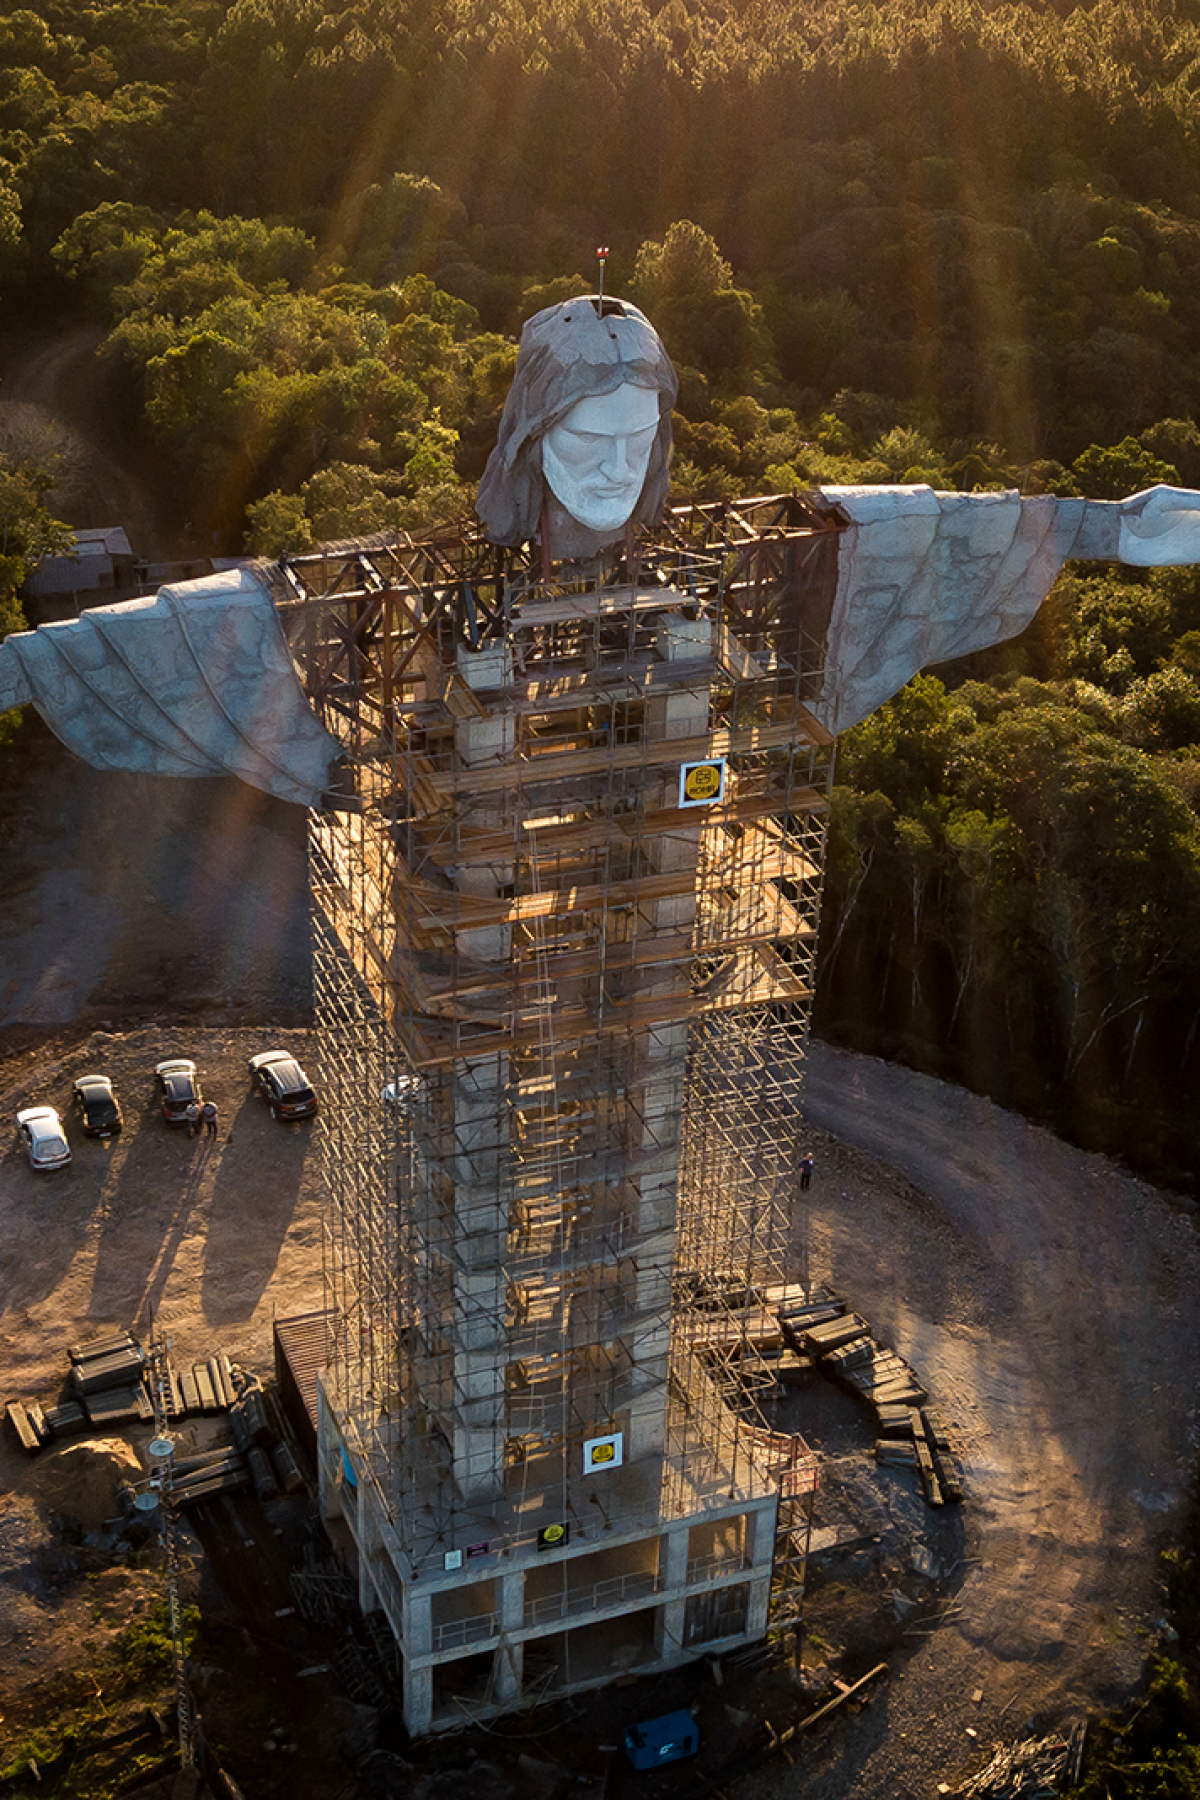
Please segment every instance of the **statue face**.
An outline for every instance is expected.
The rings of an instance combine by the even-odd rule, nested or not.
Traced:
[[[582,398],[542,439],[542,468],[547,485],[569,515],[594,532],[618,531],[631,516],[642,490],[659,423],[659,399],[654,390],[625,383],[609,394]]]

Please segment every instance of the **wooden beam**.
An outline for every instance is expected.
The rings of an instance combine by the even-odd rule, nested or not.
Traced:
[[[425,788],[440,797],[470,796],[533,783],[559,783],[612,770],[665,767],[686,762],[759,753],[788,746],[800,749],[829,744],[834,738],[801,706],[797,706],[795,719],[785,723],[714,732],[700,735],[565,752],[552,745],[541,755],[518,757],[494,766],[422,772]]]
[[[669,834],[701,823],[705,831],[773,817],[822,814],[829,810],[827,797],[813,787],[794,788],[785,802],[781,793],[738,795],[724,805],[707,808],[674,808],[622,814],[536,828],[537,849],[552,854],[602,847],[617,836],[626,841]],[[477,833],[460,832],[458,844],[441,844],[424,852],[425,859],[439,866],[466,867],[510,860],[525,853],[534,833],[523,831],[519,823],[509,830]]]

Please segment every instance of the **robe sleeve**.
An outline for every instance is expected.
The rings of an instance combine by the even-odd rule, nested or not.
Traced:
[[[339,748],[308,705],[268,588],[252,569],[236,569],[194,582],[165,587],[152,597],[88,609],[78,618],[11,635],[0,644],[0,711],[30,702],[65,745],[93,767],[188,777],[228,773],[282,799],[313,806],[330,783],[330,765]]]

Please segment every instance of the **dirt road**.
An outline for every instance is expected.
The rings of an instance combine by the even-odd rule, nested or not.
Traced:
[[[47,500],[54,514],[73,526],[124,526],[136,556],[152,561],[185,553],[178,516],[162,486],[161,468],[155,466],[116,365],[97,354],[105,334],[99,326],[80,322],[48,333],[21,332],[0,335],[0,439],[11,432],[18,453],[25,448],[39,461],[48,452],[59,452],[62,480]]]
[[[797,1241],[797,1258],[848,1296],[920,1372],[938,1405],[959,1427],[966,1447],[968,1562],[950,1621],[927,1640],[883,1698],[786,1774],[762,1775],[746,1785],[742,1799],[894,1800],[931,1794],[934,1777],[960,1775],[1000,1738],[1015,1735],[1031,1715],[1049,1723],[1129,1694],[1161,1633],[1162,1597],[1157,1557],[1189,1500],[1197,1436],[1200,1258],[1193,1210],[1096,1156],[1083,1154],[977,1096],[895,1066],[813,1045],[806,1106],[819,1170]]]

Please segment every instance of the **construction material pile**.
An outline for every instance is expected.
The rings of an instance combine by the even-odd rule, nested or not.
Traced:
[[[873,1337],[870,1324],[825,1287],[810,1291],[792,1290],[778,1301],[775,1309],[785,1338],[796,1354],[811,1358],[820,1371],[846,1386],[874,1409],[877,1433],[875,1457],[883,1465],[913,1467],[919,1472],[928,1502],[935,1506],[962,1500],[963,1490],[958,1446],[939,1413],[925,1405],[928,1396],[917,1376],[903,1358]]]
[[[1036,1800],[1049,1800],[1076,1787],[1080,1777],[1087,1722],[1081,1722],[1066,1736],[1059,1734],[998,1747],[985,1767],[954,1791],[964,1800]]]
[[[33,1400],[9,1401],[5,1413],[22,1447],[32,1456],[54,1442],[99,1429],[154,1422],[156,1409],[150,1383],[156,1384],[160,1424],[171,1425],[190,1416],[226,1414],[232,1443],[171,1461],[170,1483],[171,1502],[178,1508],[252,1483],[261,1501],[296,1491],[305,1484],[294,1456],[269,1416],[261,1381],[220,1352],[182,1371],[160,1353],[153,1376],[147,1351],[130,1332],[122,1331],[70,1347],[67,1389],[72,1397],[46,1407]],[[134,1511],[139,1491],[146,1491],[150,1484],[121,1483],[117,1494],[124,1511]]]

